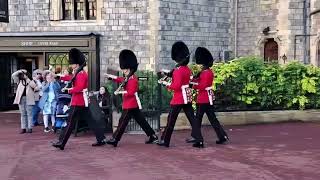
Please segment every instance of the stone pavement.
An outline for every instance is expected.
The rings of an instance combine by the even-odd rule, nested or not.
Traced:
[[[215,145],[216,138],[211,127],[202,128],[206,143],[206,149],[195,149],[184,143],[184,139],[189,135],[190,131],[174,131],[171,148],[164,148],[153,145],[144,145],[145,135],[124,135],[117,149],[109,146],[97,147],[90,147],[95,138],[89,134],[82,134],[78,137],[71,137],[64,151],[57,150],[50,146],[50,142],[56,137],[52,134],[44,134],[41,127],[35,127],[34,133],[21,135],[17,133],[19,129],[19,114],[0,114],[0,180],[133,180],[246,180],[250,179],[257,180],[316,180],[320,179],[320,143],[319,139],[320,133],[320,124],[312,123],[286,123],[265,125],[231,126],[226,127],[232,141],[226,145]]]

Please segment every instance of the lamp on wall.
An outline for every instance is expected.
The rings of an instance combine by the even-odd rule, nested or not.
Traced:
[[[284,53],[283,57],[282,55],[281,58],[283,60],[284,64],[286,63],[287,57]]]
[[[264,35],[268,35],[270,30],[270,27],[265,27],[267,28],[264,28],[262,32]]]

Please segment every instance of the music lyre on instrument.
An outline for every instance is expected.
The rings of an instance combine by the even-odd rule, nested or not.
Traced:
[[[158,73],[161,73],[159,74],[163,76],[158,80],[159,85],[160,84],[165,84],[163,85],[170,84],[172,80],[172,76],[173,70],[163,69]]]

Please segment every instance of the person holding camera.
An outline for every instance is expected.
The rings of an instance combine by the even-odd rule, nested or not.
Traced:
[[[13,104],[18,104],[21,115],[21,130],[20,134],[27,133],[32,133],[32,109],[35,104],[35,99],[34,90],[37,86],[35,82],[31,80],[31,76],[27,71],[23,69],[24,70],[19,70],[15,72],[12,74],[12,78],[17,85],[18,85],[15,98]]]

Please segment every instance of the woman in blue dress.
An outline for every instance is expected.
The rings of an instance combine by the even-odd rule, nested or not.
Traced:
[[[56,108],[58,97],[60,91],[60,87],[59,83],[55,81],[54,74],[51,72],[46,75],[46,84],[42,87],[43,95],[39,102],[39,106],[43,111],[43,117],[44,125],[45,127],[44,132],[50,132],[49,125],[49,116],[51,120],[52,129],[50,130],[54,130],[55,120],[55,116]]]

